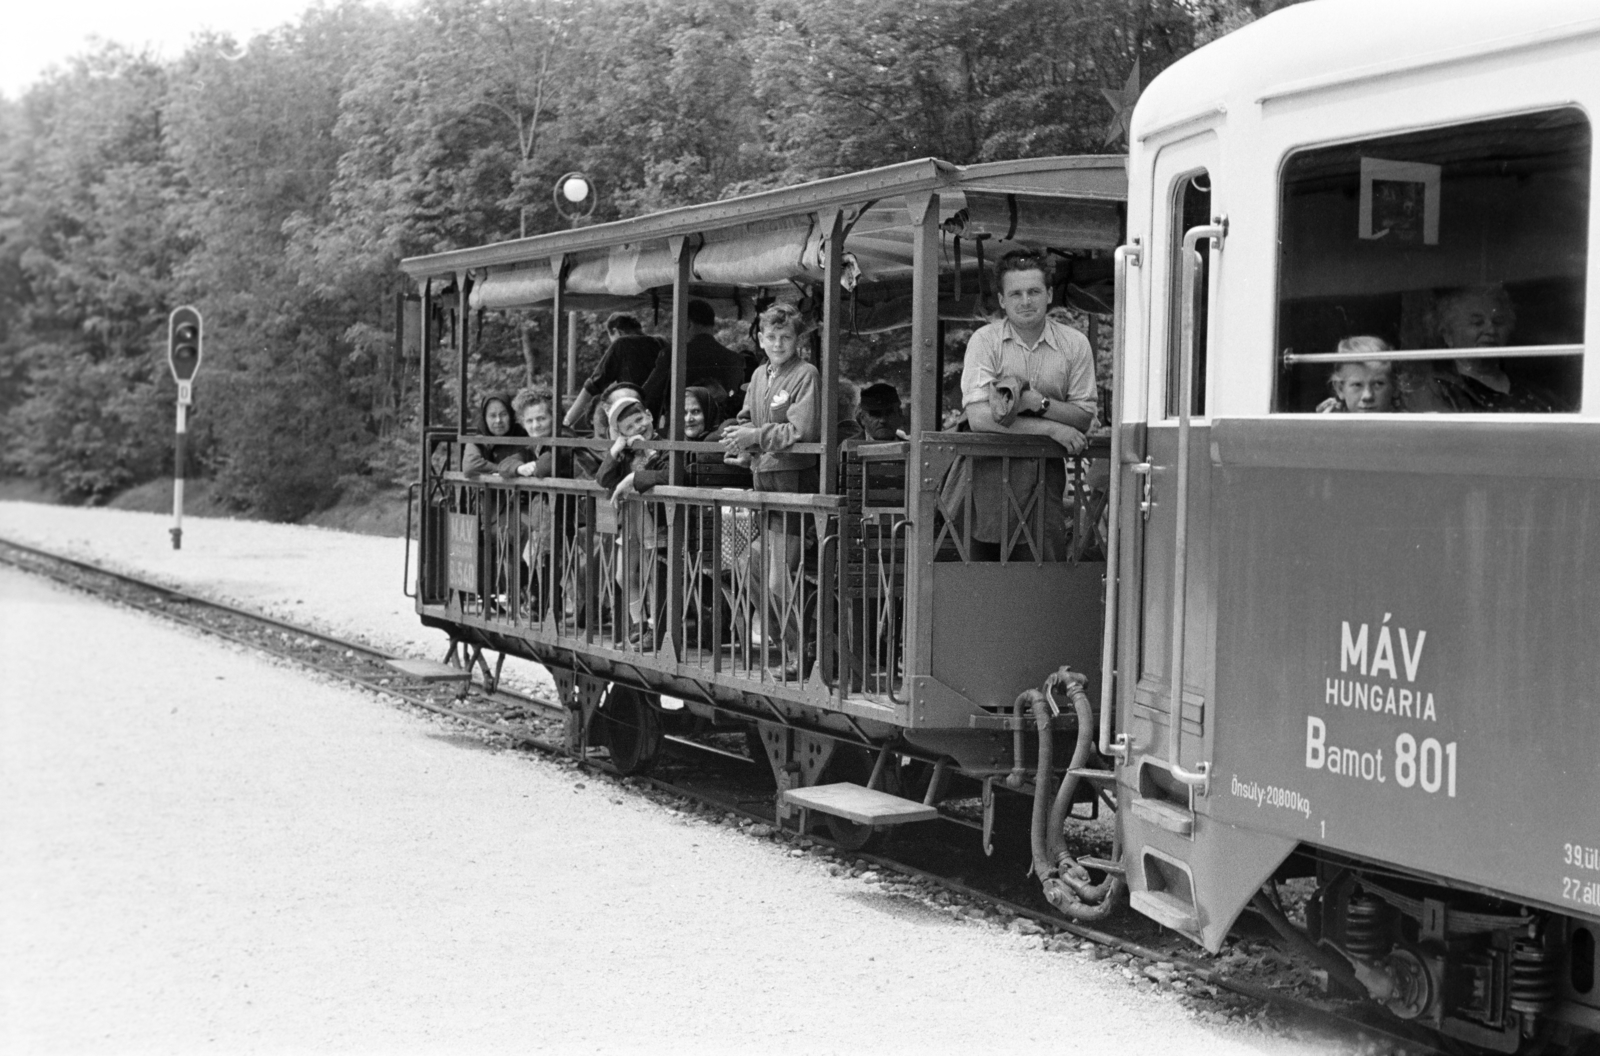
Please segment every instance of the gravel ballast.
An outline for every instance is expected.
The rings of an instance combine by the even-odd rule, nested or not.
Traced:
[[[4,919],[4,1051],[983,1052],[1031,1044],[1069,1052],[1314,1052],[1292,1039],[1198,1022],[1173,996],[1134,989],[1116,964],[1042,949],[1041,937],[943,913],[771,840],[684,813],[548,758],[491,750],[447,726],[244,650],[0,569],[3,740],[0,744],[0,919]],[[421,630],[399,592],[402,541],[251,522],[187,521],[183,551],[171,552],[164,519],[152,515],[0,503],[0,532],[407,652],[433,656],[443,637]]]

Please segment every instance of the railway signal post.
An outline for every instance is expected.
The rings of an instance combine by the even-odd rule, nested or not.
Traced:
[[[168,361],[172,374],[177,385],[173,507],[174,523],[170,531],[173,549],[180,549],[182,537],[182,515],[186,451],[187,411],[192,402],[192,382],[202,358],[202,315],[196,307],[185,305],[174,309],[169,316]]]

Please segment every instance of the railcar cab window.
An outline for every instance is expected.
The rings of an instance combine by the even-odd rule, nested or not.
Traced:
[[[1550,413],[1580,409],[1592,129],[1580,110],[1565,108],[1296,152],[1283,167],[1277,328],[1281,360],[1274,405],[1275,412]]]

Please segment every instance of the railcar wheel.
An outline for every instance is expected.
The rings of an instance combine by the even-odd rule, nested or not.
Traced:
[[[865,786],[871,777],[875,756],[859,746],[841,744],[837,748],[823,776],[823,783],[848,782]],[[844,850],[859,851],[880,847],[888,837],[892,827],[857,823],[835,815],[827,815],[825,819],[831,839]],[[880,779],[879,790],[894,795],[901,795],[900,768],[896,765],[886,765]]]
[[[658,757],[663,734],[661,715],[651,695],[624,686],[613,685],[598,713],[603,717],[612,766],[621,774],[630,775],[646,773],[654,767]]]

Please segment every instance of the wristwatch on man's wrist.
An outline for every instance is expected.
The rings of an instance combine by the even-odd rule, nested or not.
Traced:
[[[1040,396],[1040,404],[1037,414],[1042,417],[1047,415],[1052,401],[1047,397]]]

